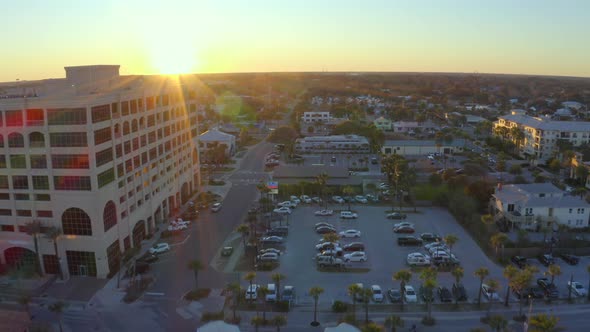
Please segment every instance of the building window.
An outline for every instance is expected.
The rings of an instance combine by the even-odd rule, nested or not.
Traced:
[[[17,216],[24,217],[31,217],[32,215],[31,210],[16,210]]]
[[[49,190],[49,180],[48,176],[32,176],[33,188],[33,189],[40,190]]]
[[[106,185],[114,181],[115,179],[115,175],[114,168],[111,168],[97,175],[98,187],[101,188]]]
[[[131,153],[131,142],[130,140],[125,142],[124,143],[124,150],[125,154],[127,154]]]
[[[86,108],[74,108],[72,109],[47,109],[48,123],[50,125],[83,125],[87,123]]]
[[[10,209],[0,209],[0,215],[3,216],[11,216],[12,214],[12,210]]]
[[[89,217],[82,209],[76,208],[68,208],[62,215],[62,227],[64,235],[77,235],[92,236],[92,228],[91,221]]]
[[[26,156],[24,155],[10,155],[10,162],[11,168],[16,169],[22,169],[27,168],[26,161]]]
[[[116,158],[121,158],[123,154],[122,144],[118,144],[115,146]]]
[[[12,176],[13,188],[14,189],[27,189],[29,188],[28,183],[28,178],[27,176],[16,175]]]
[[[129,103],[128,101],[125,101],[121,102],[121,111],[123,116],[125,116],[129,114]]]
[[[19,200],[21,201],[26,200],[30,200],[30,198],[29,194],[15,193],[14,196],[15,200]]]
[[[19,133],[12,133],[8,135],[8,146],[12,148],[23,148],[24,146],[24,140],[23,136]]]
[[[94,134],[95,145],[98,145],[112,140],[111,128],[109,127],[106,128],[100,129],[95,131]]]
[[[16,110],[18,111],[7,111],[5,112],[6,122],[6,126],[11,127],[22,127],[23,125],[23,114],[21,110]]]
[[[54,186],[55,190],[70,190],[91,191],[91,182],[90,177],[86,176],[54,176]]]
[[[103,165],[112,161],[113,157],[112,148],[108,148],[104,150],[103,150],[96,153],[96,167],[99,167]]]
[[[5,232],[14,232],[15,230],[14,225],[1,225],[0,231]]]
[[[53,218],[53,212],[50,210],[39,210],[36,212],[37,216],[37,217],[44,218]]]
[[[105,233],[111,228],[117,224],[117,213],[115,203],[112,201],[108,201],[103,210],[103,217],[104,231]]]
[[[97,270],[96,267],[95,252],[76,251],[72,251],[68,250],[66,254],[68,265],[68,270],[70,275],[82,275],[96,277]]]
[[[50,274],[59,274],[58,260],[56,255],[43,255],[43,261],[45,273]]]
[[[131,131],[134,133],[138,131],[138,123],[137,119],[134,119],[132,120]]]
[[[29,135],[29,146],[32,148],[41,148],[45,147],[45,139],[43,134],[39,132],[34,132],[30,134]]]
[[[71,132],[69,133],[50,133],[50,143],[51,147],[87,147],[87,133],[83,132]]]
[[[10,200],[10,194],[6,193],[0,193],[0,200]]]
[[[38,201],[50,201],[51,199],[49,194],[35,194],[35,200]]]
[[[52,161],[52,167],[55,169],[89,169],[89,159],[88,155],[84,154],[63,155],[59,154],[51,155]]]
[[[4,155],[0,155],[0,168],[5,168],[7,167],[6,160],[6,156]]]
[[[31,168],[36,169],[46,169],[47,167],[47,160],[45,155],[30,155],[30,160]]]
[[[108,105],[105,105],[95,106],[91,108],[92,120],[93,123],[96,123],[109,120],[111,119],[110,105],[106,104]]]

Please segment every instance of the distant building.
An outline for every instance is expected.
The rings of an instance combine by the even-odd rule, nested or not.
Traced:
[[[580,179],[580,175],[578,173],[578,168],[581,166],[585,168],[587,172],[587,174],[586,179],[581,179],[583,184],[586,188],[590,189],[590,161],[583,161],[583,156],[581,153],[575,152],[571,162],[570,172],[570,176],[569,177],[573,179]]]
[[[538,230],[543,227],[553,228],[560,224],[573,228],[579,228],[588,227],[590,215],[590,205],[583,199],[569,195],[552,184],[548,183],[536,183],[534,184],[517,184],[503,185],[499,184],[491,198],[490,205],[494,221],[507,223],[512,226],[530,230]]]
[[[381,149],[381,152],[386,155],[396,154],[405,156],[420,155],[426,155],[432,153],[453,154],[462,150],[466,143],[466,141],[461,139],[457,139],[450,142],[445,141],[425,140],[389,140],[384,143]]]
[[[357,176],[351,175],[347,168],[334,166],[325,166],[318,165],[314,166],[280,166],[275,169],[273,173],[273,179],[281,184],[297,184],[303,181],[314,183],[319,175],[323,173],[327,174],[327,185],[339,186],[344,185],[362,185],[362,178]]]
[[[566,101],[561,103],[563,107],[571,109],[579,110],[583,108],[584,106],[582,103],[574,101]]]
[[[329,122],[332,118],[332,116],[330,112],[324,111],[312,111],[308,112],[304,112],[303,117],[302,115],[302,120],[304,123],[325,122]]]
[[[298,138],[295,143],[295,151],[302,153],[341,153],[345,152],[364,153],[370,153],[370,148],[369,141],[364,137],[356,135],[334,135],[330,136],[321,136]]]
[[[399,133],[403,133],[407,134],[412,135],[420,131],[424,133],[428,133],[432,134],[436,131],[439,130],[439,126],[430,121],[421,122],[411,121],[398,121],[393,123],[393,128],[394,132]]]
[[[392,131],[393,129],[393,123],[392,121],[381,116],[373,121],[373,123],[377,129],[381,130],[382,131]]]
[[[218,146],[225,146],[226,155],[231,156],[235,154],[236,150],[236,139],[234,135],[229,134],[222,132],[217,129],[212,129],[207,131],[199,136],[199,146],[201,154],[205,154],[207,150],[213,147]]]

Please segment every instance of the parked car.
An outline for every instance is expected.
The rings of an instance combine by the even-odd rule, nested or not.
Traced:
[[[284,201],[279,203],[276,205],[280,208],[281,207],[294,208],[296,207],[296,203],[295,205],[292,201]]]
[[[322,268],[331,267],[336,267],[340,268],[344,267],[344,262],[342,259],[327,255],[316,256],[316,262],[318,266]]]
[[[267,237],[272,236],[278,236],[283,237],[289,235],[287,234],[289,233],[282,229],[269,229],[271,230],[267,230],[264,235]]]
[[[266,302],[275,302],[277,299],[277,289],[275,284],[273,283],[269,283],[271,284],[267,284],[267,288],[268,292],[266,295],[266,299],[265,297]]]
[[[172,232],[184,230],[189,228],[188,227],[186,224],[175,224],[173,225],[169,225],[167,229],[168,231]]]
[[[336,228],[333,225],[327,222],[318,222],[320,223],[316,223],[314,227],[316,229],[320,227],[329,227]]]
[[[273,253],[279,255],[281,255],[281,250],[274,248],[265,248],[267,249],[263,249],[259,250],[259,254]]]
[[[387,294],[391,303],[397,303],[401,302],[401,292],[399,289],[395,289],[393,288],[388,290]]]
[[[344,246],[343,249],[346,252],[365,251],[365,247],[363,243],[359,242],[353,242]]]
[[[453,301],[452,295],[449,289],[443,286],[440,286],[438,289],[438,294],[441,301],[442,302],[452,302],[452,299]]]
[[[378,159],[376,157],[372,157],[371,160],[371,164],[376,165],[378,164]]]
[[[285,215],[290,215],[292,211],[291,210],[290,208],[286,207],[279,207],[281,208],[274,209],[273,212],[278,214]]]
[[[415,291],[413,287],[409,285],[406,285],[404,294],[405,302],[410,303],[416,303],[417,301],[417,296]]]
[[[421,236],[420,237],[423,241],[424,242],[439,242],[443,239],[437,234],[431,233],[423,233],[419,235]]]
[[[526,258],[522,256],[512,256],[511,258],[511,262],[518,267],[518,268],[523,269],[527,266],[527,258]]]
[[[286,285],[286,287],[285,285],[281,294],[281,299],[284,301],[294,301],[295,299],[295,290],[294,286]]]
[[[437,255],[439,256],[433,256],[431,260],[432,262],[435,266],[456,266],[460,265],[460,261],[452,254],[448,256],[443,256]]]
[[[397,238],[397,241],[398,245],[403,246],[421,246],[423,242],[422,241],[422,240],[413,236],[401,236]]]
[[[375,195],[371,194],[367,194],[366,196],[365,194],[366,199],[370,201],[375,203],[378,202],[379,202],[379,198]]]
[[[365,252],[361,251],[356,251],[358,252],[353,252],[345,254],[343,257],[345,262],[365,262],[367,259]]]
[[[461,283],[453,283],[452,290],[453,294],[457,301],[466,301],[467,299],[467,295],[466,291],[464,287]]]
[[[154,244],[154,246],[149,249],[149,253],[152,254],[158,254],[163,253],[170,250],[170,247],[168,243],[157,243],[159,244]]]
[[[434,242],[424,245],[424,249],[428,251],[431,251],[431,249],[438,248],[436,249],[448,250],[448,248],[445,243],[441,242]]]
[[[393,213],[388,213],[386,216],[387,219],[402,220],[407,218],[407,215],[399,212],[391,212]]]
[[[229,246],[225,247],[223,247],[221,251],[221,256],[226,257],[231,256],[231,255],[233,252],[233,247]]]
[[[379,303],[383,302],[383,294],[380,286],[378,285],[373,285],[371,286],[372,296],[372,300],[375,302]]]
[[[250,285],[249,285],[246,291],[245,295],[245,299],[248,300],[256,300],[257,298],[259,286],[260,285],[254,284]]]
[[[579,262],[579,257],[569,254],[561,254],[560,257],[561,259],[570,265],[577,265]]]
[[[321,234],[335,233],[337,232],[335,228],[331,227],[324,226],[316,228],[316,233]]]
[[[331,249],[327,249],[323,251],[316,256],[322,256],[341,257],[343,256],[343,252],[342,248],[338,247],[335,247]]]
[[[274,262],[278,261],[279,257],[279,255],[275,253],[271,252],[267,252],[256,257],[257,261],[266,262]]]
[[[340,216],[341,219],[354,219],[358,218],[358,216],[357,214],[350,211],[341,211]]]
[[[333,214],[333,210],[329,210],[323,209],[324,210],[319,210],[314,212],[315,215],[318,216],[332,216]]]
[[[343,231],[342,230],[339,234],[341,237],[346,238],[358,238],[361,236],[361,232],[357,230],[351,229]]]
[[[345,202],[343,198],[339,196],[332,196],[332,201],[336,203],[343,204]]]
[[[291,198],[290,199],[291,203],[295,205],[296,206],[300,204],[301,204],[301,199],[300,201],[299,197],[293,195],[289,197]]]
[[[222,204],[220,202],[216,202],[218,203],[214,203],[211,207],[210,210],[215,213],[220,211],[222,207]]]
[[[414,227],[414,224],[409,222],[399,222],[401,223],[397,223],[393,225],[394,228],[401,227],[406,227],[404,226],[410,227]]]
[[[557,298],[559,297],[559,293],[555,284],[551,283],[549,279],[542,277],[544,278],[541,278],[537,279],[537,284],[545,291],[545,295],[550,298]]]
[[[312,197],[312,201],[318,204],[320,204],[322,201],[322,199],[318,197]]]
[[[147,263],[152,263],[156,262],[159,258],[157,255],[149,253],[146,254],[137,261],[141,261]]]
[[[548,254],[542,254],[544,255],[540,255],[538,258],[541,264],[548,266],[554,264],[554,260],[552,255]]]
[[[486,284],[482,284],[481,289],[483,294],[488,300],[489,301],[500,301],[498,293],[497,295],[497,290],[492,288],[488,285]]]
[[[588,295],[587,291],[584,286],[580,283],[575,281],[571,282],[572,281],[568,281],[568,289],[571,289],[572,294],[579,297],[586,296]]]
[[[261,240],[261,242],[276,243],[282,243],[284,239],[282,237],[278,236],[269,236],[267,237],[263,237]]]
[[[368,201],[365,197],[361,195],[358,195],[354,197],[354,200],[359,203],[366,204],[368,203]]]
[[[323,242],[319,244],[318,244],[315,246],[316,250],[321,251],[327,250],[330,249],[335,249],[333,248],[339,247],[339,245],[338,243],[328,242]]]
[[[306,203],[304,204],[308,204],[312,203],[312,199],[307,195],[301,195],[300,198],[301,202]]]
[[[426,258],[429,256],[414,256],[408,255],[407,260],[406,260],[408,265],[413,266],[428,266],[432,263],[431,262],[430,258]]]
[[[402,226],[400,227],[394,227],[392,232],[397,233],[412,234],[417,231],[412,227],[408,226]]]

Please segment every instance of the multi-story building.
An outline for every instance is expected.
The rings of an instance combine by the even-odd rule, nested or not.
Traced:
[[[332,119],[331,113],[326,111],[310,111],[308,112],[304,112],[303,117],[302,115],[302,120],[304,123],[323,122],[327,122]]]
[[[377,129],[381,130],[382,131],[392,131],[393,129],[393,123],[392,121],[381,116],[373,121],[373,123]]]
[[[302,153],[341,153],[345,152],[368,153],[370,149],[369,141],[364,137],[356,135],[334,135],[330,136],[320,136],[300,138],[296,139],[295,146],[295,151]]]
[[[142,76],[119,76],[119,66],[66,67],[66,78],[28,82],[0,83],[0,196],[0,263],[10,266],[28,263],[35,257],[33,237],[27,233],[31,222],[39,223],[38,250],[42,271],[46,273],[58,273],[60,269],[64,275],[85,275],[103,278],[117,271],[122,252],[141,245],[142,240],[169,217],[200,185],[196,136],[196,93],[180,79]],[[63,231],[56,241],[56,250],[52,240],[42,234],[55,227]]]
[[[581,228],[588,227],[590,215],[590,205],[582,198],[578,196],[572,196],[549,183],[537,183],[533,184],[515,184],[505,185],[499,184],[491,198],[490,205],[495,222],[502,222],[512,226],[530,230],[538,230],[544,227],[552,228],[558,225],[563,225],[573,228]]]
[[[543,162],[550,158],[557,150],[559,140],[562,140],[570,143],[575,146],[590,142],[590,122],[576,121],[554,121],[548,118],[542,117],[534,117],[523,115],[513,114],[499,117],[498,121],[494,122],[494,133],[511,139],[518,145],[520,155],[534,160]],[[512,128],[517,128],[521,130],[524,136],[519,139],[515,139],[511,133]]]

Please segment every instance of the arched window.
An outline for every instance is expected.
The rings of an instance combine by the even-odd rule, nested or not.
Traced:
[[[130,132],[130,127],[128,122],[126,120],[123,125],[123,135],[128,135]]]
[[[0,147],[4,147],[4,139],[2,135],[0,135]]]
[[[132,122],[131,128],[133,133],[137,132],[138,130],[138,123],[137,119],[134,119]]]
[[[145,128],[145,121],[144,117],[141,117],[139,120],[139,126],[141,129]]]
[[[24,140],[23,136],[19,133],[12,133],[8,135],[8,143],[9,147],[17,148],[21,148],[24,147]]]
[[[105,233],[111,228],[117,224],[117,216],[116,207],[113,201],[110,201],[106,203],[106,204],[103,211],[103,215],[104,231]]]
[[[62,215],[62,227],[64,235],[79,235],[92,236],[92,228],[91,221],[89,217],[82,209],[76,208],[68,208]]]
[[[121,129],[119,124],[115,124],[114,129],[114,133],[115,137],[120,137],[121,135]]]
[[[43,134],[39,132],[33,132],[29,134],[29,146],[32,147],[45,147],[45,140]]]

